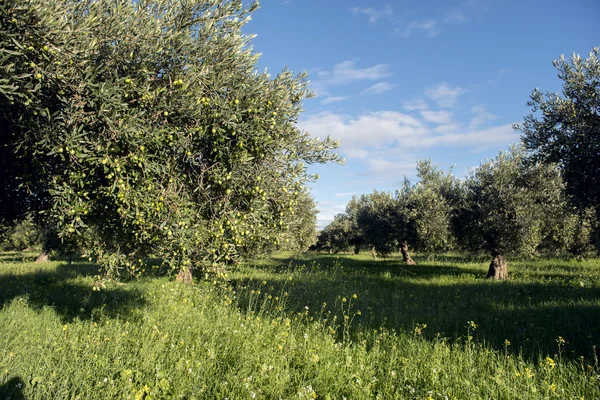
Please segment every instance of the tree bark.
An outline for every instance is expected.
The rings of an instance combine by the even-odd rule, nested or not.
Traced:
[[[486,279],[490,279],[503,280],[508,279],[507,265],[505,257],[501,253],[495,252],[491,254],[493,258],[490,265]]]
[[[377,260],[377,255],[375,247],[373,245],[371,252],[371,256],[372,256],[374,260]]]
[[[181,268],[177,276],[176,280],[177,282],[181,282],[185,284],[191,284],[193,281],[191,269]]]
[[[410,256],[408,252],[408,243],[405,241],[403,241],[400,248],[401,253],[403,257],[404,263],[408,265],[417,265],[414,261]]]
[[[49,261],[49,255],[43,249],[40,254],[38,256],[35,261],[35,263],[44,263]]]

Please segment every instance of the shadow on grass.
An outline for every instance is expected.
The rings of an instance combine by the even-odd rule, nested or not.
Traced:
[[[17,252],[11,253],[4,252],[0,257],[0,263],[31,263],[35,261],[38,256],[35,254],[26,254]]]
[[[24,394],[25,384],[21,378],[17,377],[14,377],[2,384],[0,384],[0,399],[25,400],[26,396]]]
[[[89,277],[97,275],[99,270],[96,265],[85,263],[74,263],[70,265],[61,264],[50,270],[38,269],[29,273],[9,274],[0,277],[0,307],[11,302],[14,298],[25,298],[30,306],[37,308],[51,307],[58,313],[65,322],[71,322],[76,318],[87,320],[96,318],[101,315],[113,318],[118,316],[125,317],[134,309],[142,307],[145,303],[142,297],[142,293],[135,289],[123,287],[108,287],[98,292],[93,290]]]
[[[266,261],[265,268],[277,273],[285,271],[300,272],[307,272],[330,271],[337,266],[342,265],[344,270],[348,273],[364,273],[370,275],[375,275],[384,273],[393,276],[412,276],[422,278],[432,278],[440,276],[457,276],[471,274],[477,277],[485,277],[485,273],[480,269],[464,267],[458,267],[450,264],[457,264],[461,262],[472,262],[470,257],[466,260],[456,257],[452,263],[443,263],[439,259],[434,261],[425,259],[419,260],[418,264],[411,266],[405,265],[399,257],[380,258],[376,261],[357,258],[351,255],[305,255],[305,256],[274,259]]]
[[[351,304],[350,317],[360,310],[362,315],[356,315],[352,328],[355,335],[361,331],[382,327],[412,333],[417,324],[428,324],[422,334],[432,339],[439,336],[454,340],[464,340],[467,335],[472,335],[475,341],[487,344],[499,351],[521,352],[525,358],[536,360],[539,355],[553,355],[559,352],[557,338],[563,337],[567,346],[561,349],[562,355],[574,359],[580,356],[593,360],[593,346],[600,347],[600,288],[568,284],[568,279],[538,282],[511,281],[501,282],[484,280],[485,270],[437,264],[412,266],[402,266],[397,259],[372,262],[339,255],[341,266],[334,257],[324,257],[312,264],[306,260],[280,260],[280,265],[272,265],[266,268],[279,272],[296,271],[291,281],[282,273],[264,284],[262,278],[233,281],[234,287],[260,288],[263,295],[281,296],[286,292],[287,309],[301,313],[308,309],[311,316],[316,319],[324,318],[329,310],[342,321],[342,304],[348,316],[347,307]],[[240,308],[246,309],[252,299],[241,297]],[[474,321],[478,328],[473,332],[467,332],[468,321]],[[323,314],[323,302],[328,303]],[[354,292],[359,296],[352,300]],[[344,296],[348,302],[341,303]]]

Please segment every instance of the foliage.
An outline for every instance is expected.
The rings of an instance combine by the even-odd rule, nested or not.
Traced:
[[[375,191],[373,193],[353,197],[346,207],[346,213],[337,216],[333,223],[324,230],[320,241],[337,242],[337,249],[346,249],[352,245],[356,248],[374,247],[377,252],[383,255],[388,255],[403,242],[408,242],[412,246],[426,252],[433,252],[451,249],[454,245],[454,232],[457,216],[457,210],[464,200],[464,187],[450,172],[445,173],[432,164],[430,160],[422,160],[417,163],[418,183],[413,186],[406,178],[402,187],[393,194]]]
[[[598,58],[600,49],[596,47],[590,53],[588,58],[584,60],[574,53],[569,61],[563,56],[553,62],[558,71],[558,76],[563,82],[562,93],[542,93],[539,89],[535,89],[528,104],[532,109],[533,113],[525,117],[524,122],[514,127],[522,132],[522,139],[526,149],[530,151],[530,157],[533,162],[556,163],[562,172],[568,191],[578,208],[594,207],[598,210],[600,202],[600,62]]]
[[[486,250],[492,253],[531,255],[535,254],[544,237],[549,234],[552,222],[556,222],[555,216],[559,216],[563,208],[563,184],[558,169],[552,165],[533,165],[524,163],[525,152],[519,147],[511,147],[508,151],[502,152],[494,159],[483,163],[473,171],[466,182],[467,194],[466,202],[459,217],[462,226],[463,240],[469,249],[478,250]]]
[[[241,1],[221,0],[70,1],[62,0],[8,0],[0,6],[0,35],[2,46],[0,70],[0,124],[6,128],[3,145],[3,176],[11,190],[3,191],[1,203],[42,217],[44,223],[55,227],[61,240],[75,239],[113,275],[126,268],[135,274],[140,268],[138,261],[151,252],[173,268],[208,267],[237,260],[249,249],[278,246],[291,211],[296,207],[306,182],[313,178],[306,171],[306,164],[340,160],[331,150],[337,146],[335,141],[314,139],[296,127],[302,99],[309,94],[305,74],[295,77],[286,69],[275,78],[255,71],[258,55],[252,52],[250,36],[240,33],[257,3],[244,8]]]
[[[454,248],[455,236],[454,228],[457,223],[457,211],[464,201],[464,188],[460,181],[449,172],[445,173],[431,163],[431,160],[422,160],[417,163],[417,175],[420,181],[408,191],[409,215],[409,220],[413,221],[415,232],[413,237],[415,238],[413,245],[421,251],[428,253],[448,250]]]
[[[282,235],[280,250],[298,252],[303,252],[309,249],[317,240],[316,226],[318,213],[314,199],[308,191],[302,191],[298,196],[295,207],[290,207],[285,223],[286,223],[284,232]]]
[[[31,218],[27,218],[16,225],[9,230],[3,242],[0,242],[0,247],[4,250],[13,250],[22,251],[28,249],[40,248],[42,240],[40,229],[35,224]]]
[[[347,251],[351,246],[351,240],[356,235],[356,231],[353,227],[350,220],[346,214],[339,214],[334,216],[334,220],[318,233],[317,243],[316,243],[313,248],[318,251],[326,251],[330,252]]]
[[[362,211],[366,197],[360,196],[353,196],[346,206],[345,212],[335,215],[333,221],[329,224],[319,233],[317,241],[314,247],[315,250],[323,250],[331,252],[348,251],[351,247],[356,255],[368,244],[364,236],[365,234],[358,222],[359,215]]]
[[[360,207],[358,208],[357,223],[366,243],[374,248],[378,254],[389,255],[398,245],[398,236],[395,224],[397,211],[393,196],[390,193],[374,191],[374,193],[360,196]]]

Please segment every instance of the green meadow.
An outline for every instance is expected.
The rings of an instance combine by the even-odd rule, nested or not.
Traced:
[[[150,267],[143,278],[110,284],[99,291],[92,290],[98,266],[81,262],[33,264],[34,254],[10,252],[0,253],[0,399],[324,399],[600,399],[600,372],[597,347],[600,343],[600,259],[577,261],[562,259],[509,260],[510,281],[499,282],[484,279],[489,262],[488,257],[468,257],[452,254],[431,258],[415,256],[418,266],[404,266],[398,257],[371,260],[369,256],[308,254],[294,257],[286,254],[245,263],[230,273],[227,284],[199,281],[193,285],[178,284],[159,269]]]

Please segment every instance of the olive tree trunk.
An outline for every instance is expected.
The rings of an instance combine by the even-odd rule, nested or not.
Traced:
[[[176,278],[176,282],[181,282],[185,284],[190,284],[193,282],[192,273],[191,269],[187,268],[181,268]]]
[[[375,261],[376,259],[377,261],[377,254],[375,246],[373,246],[371,251],[371,255]]]
[[[495,252],[491,254],[493,258],[490,264],[487,276],[485,277],[488,279],[494,279],[501,280],[508,279],[507,265],[505,257],[501,253]]]
[[[414,261],[410,256],[408,250],[408,243],[405,241],[403,241],[400,248],[401,253],[405,264],[410,265],[417,265]]]
[[[38,256],[35,261],[35,263],[44,263],[49,261],[49,254],[44,250],[42,250]]]

